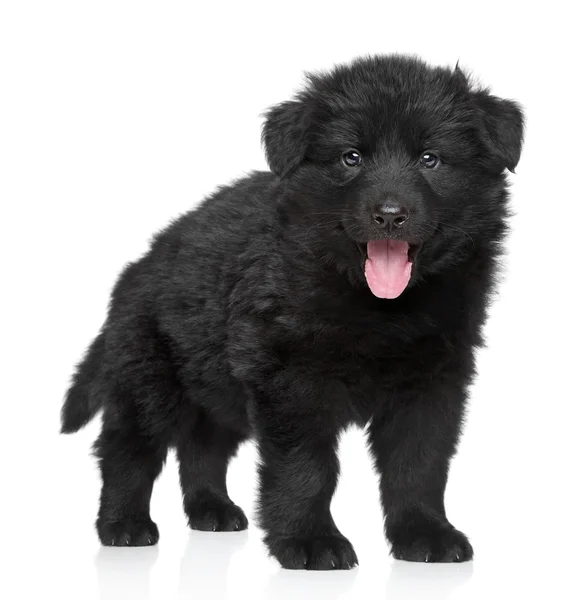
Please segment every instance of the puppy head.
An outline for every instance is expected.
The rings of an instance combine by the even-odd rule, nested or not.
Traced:
[[[269,166],[294,192],[288,198],[288,211],[295,221],[309,228],[318,251],[333,259],[342,270],[348,271],[356,259],[372,292],[380,298],[395,298],[424,273],[440,271],[460,260],[467,246],[481,240],[498,241],[503,233],[506,213],[505,169],[514,171],[520,157],[523,134],[523,115],[517,103],[492,96],[487,90],[475,89],[460,69],[432,68],[418,59],[398,56],[380,56],[358,60],[327,73],[308,76],[308,86],[293,99],[269,109],[263,131],[263,141]]]

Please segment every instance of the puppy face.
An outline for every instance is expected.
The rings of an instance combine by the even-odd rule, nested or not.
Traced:
[[[293,100],[274,107],[268,113],[262,136],[271,170],[287,181],[290,191],[287,208],[293,223],[309,232],[310,242],[323,257],[336,263],[339,269],[351,274],[355,263],[373,294],[381,298],[395,298],[425,274],[442,270],[458,261],[467,245],[501,238],[506,214],[505,169],[514,170],[519,160],[523,131],[523,116],[517,104],[491,96],[487,91],[473,89],[461,70],[433,68],[416,59],[392,56],[362,59],[324,75],[310,75],[308,87]]]

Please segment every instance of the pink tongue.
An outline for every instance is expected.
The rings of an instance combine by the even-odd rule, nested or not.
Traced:
[[[368,258],[365,264],[365,274],[369,287],[374,295],[380,298],[391,299],[397,298],[405,289],[411,277],[412,264],[408,259],[408,252],[409,246],[407,242],[392,240],[380,240],[376,241],[369,241],[367,245],[367,252]]]

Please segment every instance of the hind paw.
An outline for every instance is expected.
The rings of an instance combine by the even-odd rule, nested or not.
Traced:
[[[209,493],[207,494],[201,494],[188,503],[186,510],[190,527],[195,530],[208,531],[240,531],[248,528],[248,521],[242,509],[227,499]]]
[[[125,519],[116,521],[106,521],[98,520],[96,526],[101,543],[106,546],[144,546],[153,545],[157,543],[159,539],[159,533],[156,524],[150,519]]]

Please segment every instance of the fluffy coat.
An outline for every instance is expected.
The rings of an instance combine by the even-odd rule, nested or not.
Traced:
[[[253,436],[260,450],[260,492],[258,515],[269,551],[286,568],[315,569],[350,568],[358,562],[351,544],[338,530],[329,511],[339,472],[336,450],[339,433],[352,423],[365,427],[380,482],[386,534],[396,558],[414,561],[466,561],[474,554],[467,537],[448,522],[443,502],[448,470],[460,434],[468,386],[474,375],[474,351],[482,342],[481,332],[506,229],[508,195],[505,169],[515,170],[521,151],[524,118],[518,105],[474,87],[460,69],[434,68],[415,58],[377,55],[309,77],[306,87],[293,99],[267,111],[262,138],[272,172],[257,172],[221,189],[156,236],[147,254],[124,270],[114,288],[106,321],[77,369],[62,412],[62,432],[75,432],[102,408],[104,425],[95,446],[103,482],[97,530],[103,545],[147,545],[158,541],[158,531],[149,514],[150,494],[170,446],[177,448],[185,511],[192,529],[223,531],[247,528],[245,513],[229,499],[226,487],[227,466],[241,442]],[[373,242],[410,249],[411,276],[402,293],[391,299],[375,296],[366,277]],[[385,226],[393,206],[404,216]]]

